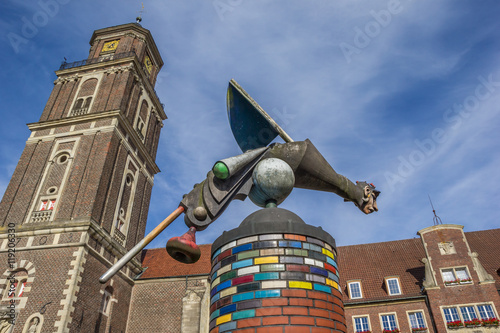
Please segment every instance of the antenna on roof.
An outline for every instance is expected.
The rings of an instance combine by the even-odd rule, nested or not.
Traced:
[[[138,23],[139,24],[142,20],[142,15],[145,11],[144,10],[144,5],[145,4],[141,3],[142,7],[140,11],[138,11],[139,15],[139,16],[136,17],[136,23]]]
[[[431,200],[430,195],[428,195],[431,206],[434,214],[433,221],[434,225],[438,225],[443,223],[442,222],[439,216],[438,217],[434,208]]]

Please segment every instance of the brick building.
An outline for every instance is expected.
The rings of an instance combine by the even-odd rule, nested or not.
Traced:
[[[146,250],[128,264],[105,285],[98,284],[98,279],[111,265],[144,236],[145,227],[154,175],[159,171],[155,159],[162,122],[167,117],[153,87],[163,62],[150,32],[136,23],[96,30],[91,38],[89,57],[85,60],[60,66],[53,90],[38,122],[28,125],[31,134],[0,205],[0,294],[0,333],[81,332],[208,332],[211,324],[211,245],[201,245],[202,257],[195,265],[181,264],[171,259],[163,248]],[[451,332],[446,323],[479,319],[497,318],[500,310],[500,229],[464,233],[462,226],[448,224],[431,227],[418,231],[419,238],[382,243],[337,247],[340,282],[334,285],[342,295],[348,332],[380,332],[396,328],[403,332],[411,332],[413,327],[425,328],[425,332]],[[305,300],[306,291],[296,290],[294,313],[284,313],[287,300],[274,301],[270,296],[255,313],[246,332],[286,331],[280,327],[296,323],[290,331],[315,333],[336,331],[323,325],[322,315],[340,304],[318,299]],[[459,332],[500,332],[498,327],[458,328]],[[267,323],[277,323],[275,328],[263,328],[264,316]],[[316,326],[312,329],[301,327],[301,323]],[[224,332],[217,327],[211,332]]]
[[[162,121],[167,118],[154,89],[155,80],[163,62],[150,32],[137,24],[126,24],[95,31],[91,38],[88,59],[74,63],[64,63],[56,73],[57,77],[52,92],[38,122],[28,124],[31,134],[0,204],[0,261],[2,265],[0,281],[2,310],[0,332],[125,332],[134,277],[142,271],[140,258],[135,258],[105,286],[95,282],[118,259],[139,240],[143,239],[154,175],[160,171],[155,161]],[[15,325],[9,322],[11,315],[15,320]]]

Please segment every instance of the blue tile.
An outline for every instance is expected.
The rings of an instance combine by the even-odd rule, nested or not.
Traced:
[[[244,260],[238,261],[232,264],[232,268],[233,270],[239,268],[245,267],[253,265],[253,259],[248,259]]]
[[[279,279],[279,273],[277,272],[268,272],[266,273],[262,273],[254,274],[254,281],[268,280],[275,279]]]
[[[217,310],[213,312],[210,316],[210,320],[212,320],[219,316],[219,310]]]
[[[221,249],[219,248],[212,256],[212,260],[215,260],[213,259],[221,253]]]
[[[220,314],[221,316],[228,313],[236,311],[236,304],[232,304],[221,308],[220,310]]]
[[[315,283],[314,286],[314,290],[320,291],[328,293],[332,294],[331,287],[326,286],[318,284]]]
[[[335,274],[331,272],[328,272],[328,278],[330,278],[330,279],[335,281],[335,282],[339,283],[339,277]]]
[[[251,309],[247,310],[236,312],[232,315],[232,319],[233,321],[235,320],[249,318],[255,317],[255,309]]]
[[[221,263],[219,262],[215,265],[214,265],[211,271],[212,273],[218,271],[220,269],[221,265]]]
[[[310,268],[310,272],[316,274],[321,275],[327,277],[328,277],[328,272],[327,270],[312,266]]]
[[[328,261],[326,262],[332,265],[337,269],[338,269],[337,264],[333,259],[327,256],[326,260]]]
[[[225,332],[231,330],[236,329],[236,326],[237,322],[233,321],[231,322],[230,322],[223,324],[219,326],[219,332]]]
[[[235,295],[232,296],[232,301],[233,303],[245,300],[254,299],[254,292],[248,292],[244,293]]]
[[[212,304],[218,300],[219,300],[220,296],[220,294],[218,294],[214,295],[211,299],[211,304]]]
[[[217,272],[216,272],[212,275],[211,280],[211,281],[215,280],[215,279],[217,276]]]
[[[232,254],[236,254],[243,251],[250,250],[252,249],[252,243],[247,243],[249,244],[244,244],[236,247],[232,249]]]
[[[258,298],[263,298],[276,297],[280,297],[281,295],[281,290],[277,289],[279,290],[259,290],[255,292],[255,297]]]
[[[227,280],[229,281],[226,281],[222,283],[215,287],[217,288],[214,289],[218,290],[215,292],[218,292],[231,286],[231,280]]]
[[[289,247],[298,248],[302,248],[302,243],[298,241],[279,241],[279,247]]]

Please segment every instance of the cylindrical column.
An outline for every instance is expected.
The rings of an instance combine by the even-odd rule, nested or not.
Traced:
[[[210,314],[210,333],[234,332],[257,333],[281,332],[313,333],[346,332],[345,319],[342,300],[338,284],[339,280],[336,259],[335,239],[319,227],[310,226],[294,213],[280,208],[265,208],[252,214],[245,219],[238,228],[225,232],[212,245],[211,301]]]

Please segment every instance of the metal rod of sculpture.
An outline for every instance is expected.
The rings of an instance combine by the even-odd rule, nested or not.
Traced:
[[[195,186],[191,192],[184,196],[177,209],[173,212],[142,240],[110,268],[99,280],[104,284],[181,214],[184,212],[184,220],[190,231],[183,236],[172,239],[167,244],[167,250],[173,258],[185,263],[195,262],[199,257],[199,250],[194,242],[194,231],[201,231],[217,219],[234,199],[244,200],[247,196],[256,204],[262,207],[278,205],[287,197],[293,187],[332,192],[353,203],[367,215],[378,210],[376,200],[380,192],[376,190],[374,185],[364,182],[353,182],[336,172],[316,148],[310,140],[295,141],[232,79],[229,83],[227,98],[227,107],[230,124],[234,137],[244,153],[240,155],[218,161],[209,172],[206,179]],[[283,190],[280,186],[286,179],[272,179],[265,184],[261,181],[259,164],[271,159],[284,161],[292,173],[292,187]],[[269,145],[278,135],[283,138],[285,144],[275,143]],[[283,163],[270,164],[282,168]]]

